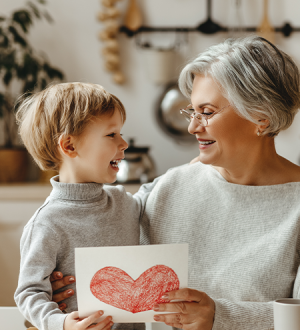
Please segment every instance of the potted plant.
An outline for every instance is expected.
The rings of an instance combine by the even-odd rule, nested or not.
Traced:
[[[51,66],[46,56],[42,53],[36,51],[30,44],[27,37],[30,28],[36,19],[45,19],[50,23],[52,20],[49,14],[41,7],[46,4],[45,0],[35,0],[26,3],[23,8],[13,11],[10,16],[0,16],[0,114],[4,127],[4,142],[0,149],[0,182],[24,181],[26,177],[27,167],[27,153],[25,148],[18,146],[17,139],[17,127],[15,117],[15,109],[14,105],[18,96],[25,93],[41,90],[47,86],[52,80],[63,80],[63,73],[58,69]]]

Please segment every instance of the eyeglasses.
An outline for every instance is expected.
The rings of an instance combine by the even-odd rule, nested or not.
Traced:
[[[191,123],[192,119],[197,119],[198,122],[200,126],[206,127],[208,124],[208,120],[212,118],[214,115],[218,114],[224,109],[230,106],[230,104],[220,109],[216,112],[208,114],[202,113],[196,113],[194,109],[190,103],[185,109],[180,109],[180,113],[184,116],[187,121]]]

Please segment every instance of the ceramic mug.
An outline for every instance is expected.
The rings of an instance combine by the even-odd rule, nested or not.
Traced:
[[[282,298],[284,299],[279,299],[275,301],[273,306],[274,308],[274,330],[300,330],[300,299],[286,298]]]

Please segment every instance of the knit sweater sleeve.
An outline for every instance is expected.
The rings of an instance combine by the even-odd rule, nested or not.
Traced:
[[[215,299],[215,315],[214,324],[212,330],[273,330],[273,302],[234,302],[224,299]]]
[[[134,194],[134,199],[137,200],[140,205],[140,221],[142,221],[146,204],[148,196],[152,191],[162,177],[163,176],[159,176],[152,182],[144,184],[139,188],[138,192]]]
[[[51,301],[52,297],[52,290],[50,280],[50,275],[56,266],[56,262],[57,252],[60,246],[60,242],[55,233],[52,229],[41,224],[37,224],[32,220],[25,226],[21,240],[21,259],[19,280],[17,289],[15,293],[15,300],[18,307],[25,317],[35,326],[40,330],[63,330],[63,326],[66,315],[59,310],[57,304]]]
[[[212,330],[241,330],[239,329],[247,330],[274,330],[273,311],[273,301],[267,302],[256,302],[238,301],[234,302],[224,299],[215,299],[215,308],[216,306],[214,324]],[[296,276],[294,281],[292,297],[300,300],[300,239],[299,237],[297,247],[297,257],[298,261],[296,264]]]

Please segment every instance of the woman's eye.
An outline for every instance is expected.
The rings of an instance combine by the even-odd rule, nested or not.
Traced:
[[[209,116],[213,114],[214,113],[211,109],[207,108],[203,108],[202,110],[202,114],[207,115],[205,116]]]
[[[106,135],[110,137],[115,137],[116,133],[112,133],[110,134]]]

